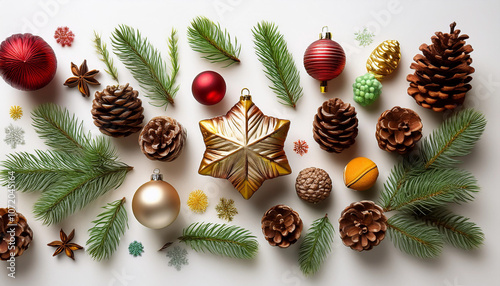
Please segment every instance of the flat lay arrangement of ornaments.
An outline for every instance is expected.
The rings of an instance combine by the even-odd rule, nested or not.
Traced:
[[[4,14],[0,19],[0,133],[0,279],[5,285],[158,285],[215,285],[496,285],[498,223],[495,214],[498,193],[495,173],[500,157],[496,127],[500,122],[496,49],[500,40],[491,33],[500,29],[496,14],[500,7],[495,1],[477,2],[472,9],[463,1],[425,5],[394,0],[350,2],[258,1],[149,1],[139,3],[114,1],[75,3],[59,0],[30,0],[22,4],[15,1],[0,1]]]

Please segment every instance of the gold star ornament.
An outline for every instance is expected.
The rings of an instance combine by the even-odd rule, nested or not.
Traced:
[[[200,121],[199,125],[205,142],[206,148],[199,170],[199,174],[228,179],[244,198],[248,199],[255,193],[265,180],[292,173],[283,147],[290,125],[290,121],[267,116],[253,103],[249,94],[243,95],[249,89],[243,89],[239,102],[231,108],[226,115]]]

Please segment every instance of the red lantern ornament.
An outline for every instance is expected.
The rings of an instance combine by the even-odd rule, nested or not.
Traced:
[[[222,76],[218,73],[213,71],[204,71],[197,75],[193,81],[192,86],[192,92],[195,99],[200,103],[206,105],[213,105],[219,102],[224,98],[226,91],[226,85],[225,81]]]
[[[346,60],[343,48],[336,42],[331,39],[331,34],[326,26],[322,30],[326,30],[325,34],[321,33],[320,35],[320,39],[309,45],[304,54],[304,66],[308,74],[321,82],[320,88],[322,93],[327,92],[327,81],[337,77],[344,69]]]
[[[25,34],[14,34],[1,43],[0,48],[0,74],[6,82],[15,88],[22,90],[28,90],[30,91],[39,89],[45,86],[54,78],[57,67],[57,60],[54,52],[48,43],[44,41],[41,37],[27,33]]]

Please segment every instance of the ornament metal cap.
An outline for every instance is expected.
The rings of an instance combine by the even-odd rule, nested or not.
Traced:
[[[153,174],[151,176],[151,180],[156,181],[163,180],[163,175],[161,174],[159,169],[157,168],[156,167],[153,171]]]
[[[243,88],[241,91],[240,101],[241,100],[251,100],[251,96],[250,91],[248,88]],[[245,90],[248,93],[244,94]]]
[[[330,39],[332,38],[331,33],[330,31],[329,33],[329,29],[328,26],[324,26],[322,29],[322,31],[319,36],[320,39]],[[326,28],[326,32],[325,30]],[[323,35],[324,33],[324,37]]]

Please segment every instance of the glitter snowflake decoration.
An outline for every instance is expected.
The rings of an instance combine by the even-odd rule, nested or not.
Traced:
[[[302,140],[299,140],[295,142],[294,143],[293,151],[302,156],[308,152],[308,149],[309,147],[306,141]]]
[[[23,111],[21,107],[16,105],[15,106],[11,106],[9,112],[11,118],[15,120],[21,119],[21,118],[23,115]]]
[[[233,218],[238,212],[235,206],[234,205],[234,200],[232,199],[221,198],[219,203],[216,207],[216,210],[219,218],[227,220],[229,222],[233,220]]]
[[[129,254],[135,256],[133,257],[141,256],[144,251],[144,247],[143,247],[142,243],[135,241],[131,243],[130,242],[128,249],[129,250]]]
[[[75,35],[74,34],[68,27],[58,27],[55,32],[54,37],[56,39],[57,43],[61,44],[62,47],[67,46],[71,46],[71,45],[74,40]]]
[[[195,190],[190,193],[188,199],[187,204],[190,210],[196,213],[203,213],[206,211],[208,204],[208,199],[206,194],[201,190]]]
[[[183,265],[189,265],[187,256],[188,254],[187,250],[182,248],[178,246],[175,246],[175,247],[166,252],[168,253],[165,255],[170,258],[170,260],[168,264],[168,266],[174,267],[179,271],[180,271]]]
[[[5,128],[5,130],[6,136],[4,140],[7,144],[11,146],[12,149],[15,149],[17,145],[23,145],[25,144],[24,135],[24,130],[21,128],[10,124],[9,126]]]
[[[354,32],[355,37],[355,41],[356,39],[359,43],[359,45],[365,47],[371,44],[373,41],[374,34],[368,31],[369,30],[365,27],[361,32],[361,30],[355,33]]]

